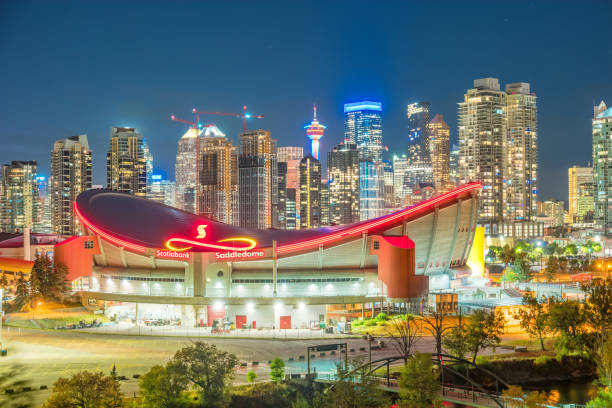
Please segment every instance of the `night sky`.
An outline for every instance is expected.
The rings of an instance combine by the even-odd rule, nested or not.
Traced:
[[[497,76],[504,87],[507,82],[529,82],[538,97],[539,127],[540,198],[567,199],[567,167],[587,164],[591,157],[591,121],[593,104],[604,100],[612,106],[612,1],[410,1],[250,2],[228,1],[119,1],[0,1],[0,164],[16,160],[38,160],[41,174],[49,173],[49,152],[54,140],[86,132],[94,153],[94,184],[105,184],[105,158],[111,126],[134,126],[146,137],[153,153],[155,166],[173,179],[177,139],[186,131],[186,126],[169,121],[171,113],[191,120],[191,109],[238,112],[245,103],[253,113],[266,115],[248,126],[268,129],[281,145],[308,145],[302,126],[312,118],[312,104],[318,104],[320,121],[329,126],[320,146],[323,154],[343,138],[342,103],[371,97],[383,101],[383,140],[391,152],[404,153],[407,141],[405,105],[415,101],[430,101],[432,114],[441,113],[451,128],[451,139],[457,141],[456,104],[477,77]],[[236,142],[242,123],[234,118],[207,117],[208,123],[214,123]]]

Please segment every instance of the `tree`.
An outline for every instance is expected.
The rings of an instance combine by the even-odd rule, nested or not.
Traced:
[[[24,278],[21,274],[17,281],[15,293],[14,305],[16,310],[21,310],[27,305],[30,300],[30,291],[28,282]]]
[[[438,380],[438,373],[432,362],[430,354],[418,353],[409,359],[407,364],[404,367],[399,382],[399,393],[402,403],[411,408],[429,408],[431,405],[438,406],[440,402],[440,396],[441,386]]]
[[[504,390],[502,394],[506,403],[509,408],[520,408],[524,407],[524,403],[523,399],[524,393],[522,387],[514,385],[510,385],[506,390]]]
[[[114,363],[113,366],[110,372],[110,376],[115,380],[118,380],[118,376],[116,366]]]
[[[5,274],[6,273],[2,273],[0,279],[0,287],[4,289],[8,287],[8,280]]]
[[[586,408],[608,408],[612,406],[612,387],[606,388],[600,388],[595,398],[587,403]]]
[[[496,347],[501,342],[501,338],[506,322],[502,314],[497,312],[490,312],[480,309],[473,312],[469,317],[466,327],[466,338],[468,350],[472,352],[472,363],[475,363],[478,352],[484,348],[491,347]]]
[[[525,252],[521,252],[516,255],[514,261],[512,268],[517,280],[522,281],[526,281],[530,280],[531,274],[531,269],[529,261]]]
[[[595,347],[601,347],[604,343],[608,334],[612,332],[612,279],[608,278],[605,280],[595,281],[581,285],[581,289],[586,295],[586,299],[584,307],[586,322],[590,327],[595,338],[596,343]]]
[[[550,331],[550,327],[548,325],[548,314],[546,310],[546,306],[538,301],[536,297],[528,293],[523,296],[523,306],[513,318],[520,320],[520,325],[530,336],[539,340],[543,352],[545,350],[544,339]]]
[[[449,315],[448,309],[442,308],[441,310],[437,310],[429,315],[422,319],[422,327],[428,332],[429,332],[434,339],[436,343],[436,352],[440,354],[442,351],[442,347],[443,339],[447,332],[451,330],[453,326],[446,323],[446,319]]]
[[[257,377],[257,374],[253,371],[249,371],[247,374],[247,380],[248,382],[253,384]]]
[[[169,372],[165,366],[155,365],[145,374],[139,380],[139,390],[142,397],[142,406],[145,408],[168,408],[180,406],[182,401],[181,396],[182,392],[187,388],[184,379]]]
[[[66,278],[68,271],[66,267],[62,264],[57,264],[54,268],[48,256],[45,254],[43,255],[37,255],[33,265],[30,277],[30,293],[32,302],[38,298],[42,298],[46,300],[54,300],[61,301],[69,289],[66,282]]]
[[[453,356],[457,358],[464,359],[468,351],[467,335],[465,327],[462,325],[457,325],[459,326],[452,327],[447,335],[443,339],[443,344],[446,349]]]
[[[576,256],[578,252],[578,249],[576,245],[574,244],[569,244],[564,247],[564,254],[568,256]]]
[[[525,408],[537,408],[546,406],[548,399],[548,394],[544,391],[532,391],[526,396],[525,401]]]
[[[276,357],[271,361],[270,368],[270,379],[277,383],[281,382],[284,378],[285,366],[284,362],[280,357]]]
[[[555,242],[551,242],[553,243],[550,243],[545,246],[543,251],[545,255],[550,256],[555,255],[559,247],[559,245]]]
[[[315,395],[313,406],[316,408],[387,408],[390,404],[390,400],[383,390],[380,389],[375,379],[367,373],[367,368],[360,370],[352,375],[349,375],[349,371],[338,365],[337,372],[338,379],[326,392]],[[352,363],[353,367],[362,365],[360,360]]]
[[[559,334],[559,338],[555,341],[555,349],[559,355],[584,351],[584,325],[586,318],[584,311],[580,304],[576,301],[569,300],[563,301],[556,301],[553,297],[550,300],[548,325],[552,331]]]
[[[612,387],[612,334],[608,333],[607,339],[603,344],[601,349],[597,353],[597,360],[599,379],[599,383],[604,387]]]
[[[407,314],[405,315],[394,316],[385,327],[385,331],[390,338],[393,345],[399,354],[403,356],[409,356],[414,345],[418,339],[420,320],[411,315]]]
[[[105,376],[102,372],[94,373],[86,371],[82,371],[69,378],[60,378],[55,382],[51,394],[44,404],[42,408],[121,408],[123,394],[121,393],[119,383],[109,376]]]
[[[549,257],[547,265],[545,270],[547,282],[551,282],[555,280],[556,276],[559,272],[559,262],[557,258],[555,257]]]
[[[181,377],[190,382],[196,387],[200,394],[203,407],[224,407],[228,401],[228,396],[226,388],[234,374],[234,368],[239,361],[235,355],[220,350],[213,344],[207,344],[203,342],[196,342],[191,346],[178,350],[168,364],[167,368],[172,374]]]

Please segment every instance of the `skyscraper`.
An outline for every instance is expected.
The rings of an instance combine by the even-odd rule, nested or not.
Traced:
[[[315,159],[319,160],[319,140],[323,137],[326,126],[320,123],[317,118],[317,109],[315,104],[313,111],[313,120],[308,124],[303,127],[306,129],[307,134],[311,141],[311,154]]]
[[[276,140],[270,137],[270,132],[265,130],[251,130],[240,135],[240,153],[238,161],[239,187],[239,224],[244,227],[265,229],[276,227],[278,218],[277,214],[278,194],[277,173],[278,169],[277,162]]]
[[[344,104],[344,108],[345,120],[344,124],[345,140],[356,143],[362,159],[374,161],[381,161],[383,148],[382,141],[382,103],[373,101],[364,101]]]
[[[2,194],[0,198],[0,230],[6,232],[21,232],[25,228],[33,228],[38,224],[39,208],[38,186],[36,180],[37,166],[36,161],[12,161],[10,165],[2,165],[1,170],[1,188]]]
[[[526,83],[512,83],[506,85],[506,103],[505,112],[507,120],[506,157],[506,164],[503,176],[505,180],[504,187],[504,218],[505,222],[526,221],[532,221],[537,214],[536,204],[538,191],[537,164],[537,116],[536,95],[530,92],[530,85]]]
[[[411,188],[406,183],[406,173],[408,165],[408,159],[406,154],[400,155],[393,155],[393,175],[394,195],[395,207],[402,207],[408,204],[406,197],[410,194]]]
[[[430,116],[428,102],[417,102],[407,105],[408,133],[408,166],[406,171],[407,181],[409,186],[413,186],[421,183],[429,183],[433,182],[430,148],[430,133],[428,127]]]
[[[299,167],[301,159],[304,157],[302,147],[289,146],[278,147],[278,163],[286,163],[286,173],[283,181],[285,185],[287,200],[294,200],[285,203],[285,214],[278,217],[286,217],[285,229],[299,229],[299,208],[300,203],[299,184]],[[284,228],[280,226],[278,228]]]
[[[329,180],[326,178],[322,178],[321,181],[321,225],[326,226],[330,225],[330,217],[329,194]]]
[[[384,215],[384,171],[382,163],[382,152],[384,148],[382,144],[382,103],[372,101],[364,101],[362,102],[348,103],[344,105],[345,121],[345,139],[356,143],[358,148],[360,161],[359,170],[359,197],[360,219],[364,220]]]
[[[449,174],[451,183],[455,186],[460,185],[459,176],[459,148],[457,145],[453,145],[450,151],[449,160]]]
[[[181,138],[178,143],[177,153],[175,165],[176,195],[176,204],[177,208],[193,213],[197,213],[197,162],[199,137],[204,130],[192,126]]]
[[[429,123],[427,127],[430,143],[430,151],[433,181],[436,191],[439,193],[450,191],[454,186],[450,181],[450,131],[448,126],[443,119],[442,115],[436,114],[434,118]]]
[[[458,104],[459,152],[459,175],[461,183],[472,181],[477,181],[483,184],[483,189],[481,194],[478,218],[478,223],[485,226],[485,233],[493,235],[500,233],[499,225],[503,219],[503,174],[505,162],[504,147],[506,136],[505,92],[500,91],[499,80],[494,78],[475,79],[473,89],[469,89],[464,96],[464,101]]]
[[[394,189],[394,180],[393,163],[388,160],[382,160],[383,168],[384,190],[384,208],[388,210],[395,208]]]
[[[144,140],[141,134],[136,132],[135,128],[114,127],[111,129],[110,146],[107,155],[107,188],[113,190],[124,192],[138,196],[146,197],[147,173],[147,157],[145,157],[146,147]]]
[[[300,229],[318,228],[321,224],[321,165],[319,161],[311,155],[306,155],[300,162]]]
[[[174,181],[164,179],[163,175],[153,173],[150,178],[151,180],[147,190],[147,199],[155,201],[172,207],[176,207],[176,186]]]
[[[329,193],[329,221],[331,225],[339,225],[351,223],[359,221],[359,153],[355,142],[345,141],[334,147],[327,155],[327,174]]]
[[[49,178],[39,174],[36,176],[37,188],[38,186],[39,206],[38,223],[34,226],[34,230],[41,233],[52,233],[52,213],[51,196],[49,190]],[[0,189],[0,196],[1,194],[1,187]]]
[[[600,105],[594,108],[594,117],[592,121],[593,147],[593,173],[595,193],[595,223],[597,228],[602,231],[607,236],[612,236],[612,210],[610,204],[612,198],[612,108],[608,108],[603,101]]]
[[[74,213],[74,202],[80,193],[92,188],[92,154],[88,142],[87,135],[83,134],[56,141],[51,152],[51,166],[50,189],[52,221],[52,231],[62,235],[74,235],[79,233],[79,222]]]
[[[199,138],[198,173],[197,193],[198,197],[198,214],[228,224],[238,224],[238,200],[237,149],[225,135],[214,125],[210,125],[205,128],[203,135]]]

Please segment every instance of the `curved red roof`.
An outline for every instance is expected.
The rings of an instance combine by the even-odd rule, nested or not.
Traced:
[[[89,190],[80,194],[75,203],[75,212],[87,228],[104,239],[132,251],[144,253],[148,248],[160,248],[169,247],[196,252],[208,252],[223,249],[236,249],[240,250],[271,247],[276,240],[278,254],[302,251],[322,245],[326,246],[360,236],[364,233],[379,233],[405,221],[423,216],[433,211],[435,207],[443,207],[453,204],[459,198],[481,190],[480,183],[468,183],[451,191],[393,213],[377,218],[353,224],[304,230],[259,230],[238,227],[222,223],[186,212],[149,200],[110,190]]]

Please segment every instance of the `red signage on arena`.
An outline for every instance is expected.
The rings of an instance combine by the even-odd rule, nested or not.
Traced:
[[[240,259],[242,260],[247,259],[251,259],[264,258],[266,253],[262,250],[254,250],[252,251],[240,251],[218,252],[215,253],[215,260],[233,260]]]
[[[191,259],[191,253],[189,252],[180,252],[168,250],[160,249],[156,249],[155,252],[155,257],[158,258],[164,259],[181,260],[186,261]]]

